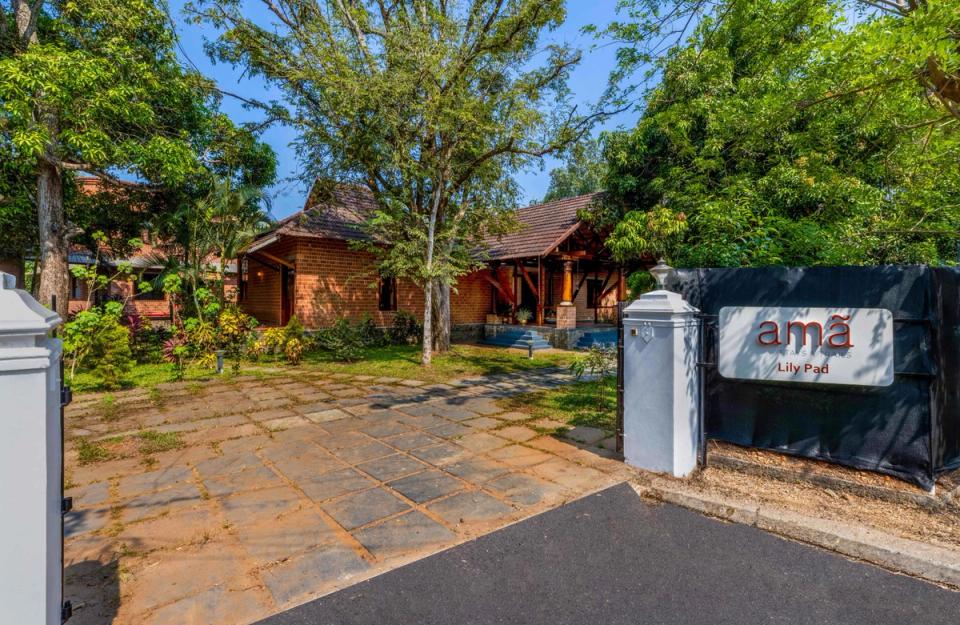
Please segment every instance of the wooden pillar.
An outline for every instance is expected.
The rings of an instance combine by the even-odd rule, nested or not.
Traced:
[[[573,261],[565,260],[564,265],[562,300],[557,308],[557,329],[572,329],[576,327],[576,307],[573,301],[573,287],[572,283],[573,277]]]
[[[574,262],[570,260],[565,260],[563,266],[564,270],[563,279],[563,283],[561,305],[567,305],[572,304],[573,295],[572,276]]]

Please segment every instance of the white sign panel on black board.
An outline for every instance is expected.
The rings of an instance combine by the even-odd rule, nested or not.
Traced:
[[[720,310],[719,323],[720,336],[718,360],[719,373],[725,378],[871,386],[887,386],[893,382],[893,321],[891,312],[885,309],[861,308],[746,307],[725,307]]]

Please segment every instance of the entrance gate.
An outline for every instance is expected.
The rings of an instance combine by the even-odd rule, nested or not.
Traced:
[[[701,313],[701,342],[699,360],[702,404],[702,454],[711,439],[809,457],[897,476],[929,489],[941,473],[960,467],[960,269],[917,266],[883,266],[879,267],[841,267],[678,270],[667,283],[667,289],[678,292]],[[721,308],[729,306],[856,308],[879,308],[891,311],[894,324],[894,382],[888,386],[858,386],[723,378],[718,369],[718,320]]]

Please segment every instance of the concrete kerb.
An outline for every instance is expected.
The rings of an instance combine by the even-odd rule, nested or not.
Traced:
[[[809,516],[768,506],[696,492],[661,478],[653,478],[649,485],[630,481],[639,495],[680,506],[727,521],[749,525],[794,540],[830,550],[851,558],[868,562],[894,572],[906,574],[960,590],[960,551],[911,540],[872,529]]]

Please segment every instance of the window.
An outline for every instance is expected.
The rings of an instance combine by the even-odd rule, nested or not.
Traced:
[[[380,311],[397,311],[397,296],[396,279],[393,277],[381,276],[379,283],[379,298],[378,307]]]
[[[135,299],[140,300],[160,301],[166,299],[161,287],[158,282],[159,274],[145,275],[138,279],[134,279],[133,283]],[[147,291],[142,291],[140,288],[140,282],[149,282],[152,288]]]
[[[83,292],[83,283],[75,276],[71,275],[70,280],[70,299],[77,300],[84,299]]]
[[[587,282],[587,307],[592,309],[597,307],[599,303],[599,300],[602,294],[602,289],[604,285],[602,280],[596,279],[589,279]]]

